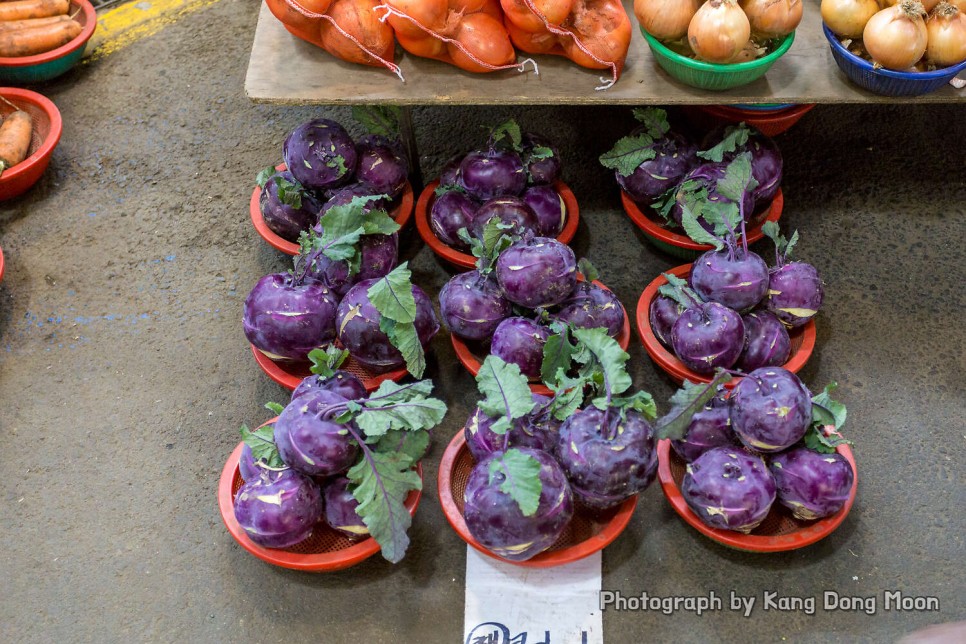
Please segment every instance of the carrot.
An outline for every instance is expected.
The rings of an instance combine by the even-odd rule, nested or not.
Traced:
[[[41,26],[69,21],[71,18],[65,15],[59,15],[50,17],[22,20],[6,21],[0,22],[0,33],[5,33],[26,28]]]
[[[69,42],[78,36],[82,30],[81,24],[70,20],[65,22],[37,27],[33,27],[12,32],[0,33],[0,57],[20,57],[38,54],[53,50]]]
[[[26,157],[30,146],[32,135],[32,118],[28,113],[18,109],[6,117],[0,129],[0,175],[5,170],[22,162]]]
[[[18,1],[0,3],[0,21],[22,20],[40,18],[67,14],[69,10],[69,0],[16,0]]]

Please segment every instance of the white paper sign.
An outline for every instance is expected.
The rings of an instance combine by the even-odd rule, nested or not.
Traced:
[[[602,619],[599,603],[601,584],[601,552],[568,565],[549,568],[529,568],[507,564],[486,556],[467,546],[464,637],[463,644],[603,644]]]

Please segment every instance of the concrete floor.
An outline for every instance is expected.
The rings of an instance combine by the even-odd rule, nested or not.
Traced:
[[[433,483],[444,442],[461,425],[475,399],[472,379],[461,370],[443,333],[433,343],[430,370],[451,410],[427,464],[427,490],[412,530],[413,548],[395,568],[378,558],[341,573],[312,576],[269,567],[242,551],[223,528],[215,498],[217,478],[242,424],[264,421],[263,401],[283,399],[283,392],[256,369],[240,329],[240,304],[258,276],[284,266],[281,257],[257,238],[246,213],[256,170],[278,159],[284,133],[312,115],[349,119],[346,110],[276,108],[251,105],[242,88],[257,9],[251,2],[224,0],[155,35],[60,80],[44,90],[64,112],[65,132],[47,175],[27,197],[0,205],[0,242],[9,263],[0,291],[0,384],[4,515],[0,528],[0,642],[456,642],[462,630],[465,547],[442,517]],[[765,556],[728,551],[696,533],[673,513],[656,485],[644,494],[629,528],[604,554],[604,588],[651,595],[762,594],[763,589],[819,598],[825,590],[880,599],[886,589],[940,597],[941,612],[844,612],[716,614],[605,613],[606,641],[886,641],[927,624],[966,619],[964,520],[966,453],[963,303],[966,178],[963,169],[966,122],[961,104],[945,106],[819,107],[779,141],[786,158],[784,229],[801,229],[800,257],[816,263],[827,284],[826,308],[818,320],[819,348],[801,375],[815,389],[835,378],[849,413],[861,483],[857,503],[843,527],[821,543],[797,552]],[[478,126],[512,115],[561,143],[584,220],[575,244],[631,308],[647,280],[678,262],[648,247],[621,211],[612,180],[593,160],[630,126],[626,110],[553,107],[522,110],[419,108],[415,119],[427,176],[433,176],[444,158],[477,142]],[[427,248],[412,240],[404,247],[420,284],[434,295],[448,277]],[[634,381],[664,402],[673,388],[634,341],[631,350]]]

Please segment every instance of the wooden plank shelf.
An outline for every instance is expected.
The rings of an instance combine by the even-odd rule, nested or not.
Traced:
[[[700,90],[680,84],[658,67],[637,27],[630,0],[624,2],[635,28],[626,65],[618,83],[606,91],[595,91],[601,71],[584,69],[559,56],[538,56],[539,75],[508,70],[487,74],[471,74],[441,62],[412,56],[397,46],[397,61],[406,79],[403,83],[389,71],[341,62],[322,50],[289,34],[263,3],[259,16],[245,86],[247,95],[255,102],[292,105],[375,104],[417,105],[543,105],[547,104],[600,105],[774,103],[925,103],[966,102],[966,91],[947,86],[930,95],[910,98],[879,97],[851,84],[836,66],[821,27],[819,0],[809,0],[790,51],[777,61],[765,77],[747,86],[721,92]]]

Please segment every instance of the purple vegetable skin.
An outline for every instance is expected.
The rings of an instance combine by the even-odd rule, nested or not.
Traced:
[[[766,308],[776,315],[786,326],[793,327],[803,326],[817,314],[823,304],[824,292],[820,276],[813,265],[802,262],[792,262],[771,270],[768,287]]]
[[[773,140],[759,131],[752,129],[747,142],[736,150],[724,155],[723,162],[728,163],[741,153],[746,152],[751,152],[752,175],[758,184],[752,192],[756,204],[760,206],[770,202],[775,196],[781,184],[783,173],[783,161],[781,153]],[[710,132],[705,140],[704,149],[709,149],[721,141],[726,133],[726,129],[734,126],[726,126]]]
[[[276,234],[289,242],[296,242],[301,232],[310,230],[318,218],[318,214],[322,207],[318,200],[310,193],[304,190],[301,196],[301,207],[297,209],[293,206],[282,202],[279,196],[279,189],[276,178],[289,182],[296,182],[294,177],[289,171],[280,171],[271,176],[261,191],[259,199],[259,207],[267,226]]]
[[[326,523],[335,530],[353,539],[360,539],[369,536],[368,528],[356,512],[359,503],[348,489],[350,482],[347,477],[336,477],[328,482],[323,489],[323,494],[325,509],[324,515]]]
[[[250,446],[246,442],[243,446],[239,461],[239,471],[243,481],[250,482],[262,477],[267,477],[271,479],[277,478],[283,472],[287,471],[288,468],[280,468],[274,469],[266,467],[263,462],[255,460]]]
[[[730,426],[730,411],[727,402],[717,396],[709,406],[694,414],[683,439],[671,441],[671,445],[675,452],[685,461],[692,462],[705,452],[716,447],[726,447],[739,448],[738,440]]]
[[[812,520],[826,517],[840,510],[849,498],[854,482],[854,473],[850,464],[845,457],[837,453],[824,454],[802,447],[798,447],[771,457],[769,466],[777,485],[779,502],[791,510],[796,518],[803,520]]]
[[[375,278],[358,282],[339,303],[336,324],[339,340],[355,359],[371,370],[381,373],[403,366],[405,362],[401,354],[391,343],[387,335],[379,329],[381,316],[369,299],[367,291],[376,282]],[[430,300],[423,290],[413,285],[413,293],[417,307],[415,326],[420,343],[425,347],[439,330],[439,324]]]
[[[373,190],[373,194],[386,194],[393,200],[402,193],[406,183],[408,172],[408,163],[398,145],[381,136],[368,135],[357,143],[356,147],[358,159],[356,171],[356,180],[368,186]]]
[[[331,259],[323,254],[322,250],[314,250],[307,254],[300,261],[305,261],[305,277],[316,281],[325,286],[335,293],[337,297],[341,299],[358,278],[350,274],[350,268],[345,261]]]
[[[550,238],[536,237],[529,241],[517,242],[501,254],[497,260],[495,272],[507,299],[514,303],[527,308],[549,307],[561,303],[572,292],[576,282],[577,264],[575,255],[569,246]]]
[[[537,405],[531,413],[514,421],[507,433],[509,436],[498,434],[492,431],[493,420],[477,407],[464,425],[464,434],[467,446],[476,461],[480,461],[490,454],[503,450],[505,440],[507,447],[528,447],[552,454],[556,451],[557,432],[560,423],[545,412],[545,407],[551,399],[538,394],[531,395]]]
[[[543,357],[543,347],[550,334],[549,329],[530,319],[519,317],[509,317],[502,321],[497,327],[493,334],[490,349],[490,353],[500,358],[505,362],[518,365],[522,374],[531,380],[539,379]]]
[[[539,185],[528,188],[523,195],[523,201],[533,212],[537,221],[536,234],[545,237],[555,237],[560,234],[565,224],[567,216],[566,205],[563,198],[552,185]]]
[[[365,386],[354,374],[341,370],[336,370],[332,376],[327,378],[317,375],[311,375],[303,379],[292,393],[291,401],[308,394],[320,390],[330,391],[348,400],[354,400],[367,397],[367,392]]]
[[[435,199],[430,211],[430,225],[433,232],[443,243],[460,250],[465,250],[470,247],[458,236],[459,230],[464,228],[471,232],[474,217],[479,208],[479,204],[466,194],[455,190],[443,194]]]
[[[375,234],[371,235],[363,235],[360,239],[360,270],[354,278],[358,281],[382,278],[398,266],[398,234],[388,235]]]
[[[484,202],[498,197],[509,196],[519,196],[526,186],[527,176],[523,163],[516,153],[490,149],[492,150],[471,152],[464,157],[459,169],[459,183],[472,197]]]
[[[561,166],[559,153],[556,147],[543,137],[533,133],[524,133],[522,139],[523,155],[526,160],[528,183],[532,185],[551,185],[560,178]],[[539,147],[546,148],[552,152],[551,156],[544,158],[535,158],[534,149]]]
[[[498,325],[511,314],[511,305],[504,297],[502,291],[494,278],[490,276],[484,277],[476,270],[454,276],[443,288],[439,295],[440,313],[444,324],[450,332],[465,340],[474,341],[484,341],[491,338]]]
[[[649,309],[649,323],[655,336],[665,348],[672,349],[671,336],[673,325],[686,309],[686,308],[669,297],[659,295],[652,300]]]
[[[708,189],[708,200],[712,202],[732,203],[732,201],[717,192],[717,182],[725,176],[728,163],[704,163],[691,169],[682,180],[682,184],[687,181],[696,181],[701,186]],[[683,212],[681,205],[684,201],[683,192],[679,191],[676,197],[676,202],[671,211],[671,216],[678,226],[681,226]],[[742,206],[746,221],[753,214],[755,202],[752,192],[745,192]],[[713,226],[702,218],[698,222],[709,232],[713,232]]]
[[[333,207],[349,205],[353,198],[380,195],[385,193],[378,192],[370,185],[358,183],[354,183],[327,193],[328,197],[320,210],[318,219],[322,217]],[[366,213],[379,208],[391,213],[392,204],[390,199],[381,198],[367,202],[362,207],[362,211]],[[315,229],[318,234],[322,233],[321,225],[316,225]]]
[[[338,301],[333,292],[321,284],[314,282],[296,283],[288,273],[277,273],[264,276],[255,285],[245,300],[243,312],[243,328],[248,341],[270,358],[280,360],[305,360],[309,351],[331,343],[335,338],[335,317]]]
[[[267,548],[285,548],[301,542],[310,536],[314,527],[322,517],[323,503],[318,485],[309,478],[291,470],[286,470],[275,478],[261,477],[246,482],[236,493],[234,499],[234,515],[239,524],[254,543]]]
[[[776,484],[763,459],[739,448],[725,447],[716,447],[705,452],[688,466],[680,487],[683,498],[694,513],[709,527],[749,533],[765,519],[776,496]]]
[[[326,119],[316,119],[300,125],[291,132],[285,140],[283,146],[283,158],[288,169],[303,186],[315,190],[323,190],[337,186],[349,179],[355,171],[358,159],[354,142],[344,128],[334,121]]]
[[[444,165],[441,171],[440,178],[440,186],[459,186],[459,168],[464,158],[464,154],[457,154],[450,158]]]
[[[687,309],[673,325],[671,336],[673,351],[686,367],[700,374],[711,374],[718,367],[729,368],[736,362],[743,348],[744,330],[740,315],[732,310],[715,302],[707,302]]]
[[[775,315],[769,312],[758,310],[747,314],[742,317],[745,331],[744,347],[736,365],[738,369],[748,372],[764,367],[784,365],[790,356],[790,339],[786,328]]]
[[[344,407],[336,407],[337,413],[328,413],[325,409],[344,403],[345,399],[332,391],[318,390],[303,395],[291,402],[279,416],[274,425],[274,438],[281,458],[286,465],[306,475],[328,477],[344,472],[355,462],[360,449],[343,424],[332,422],[332,418],[345,411]]]
[[[809,391],[795,374],[780,367],[765,367],[751,372],[734,387],[730,400],[731,408],[730,418],[733,429],[743,444],[756,451],[770,453],[786,449],[802,439],[812,421],[811,400]]]
[[[539,477],[542,487],[536,512],[531,516],[524,516],[517,502],[499,488],[505,482],[505,474],[498,470],[491,477],[490,464],[501,457],[502,452],[492,454],[476,464],[471,472],[464,495],[465,501],[464,515],[469,532],[479,543],[499,556],[514,561],[525,561],[550,547],[561,535],[573,516],[574,508],[573,496],[565,475],[559,464],[547,452],[526,448],[516,448],[535,459],[540,465]]]
[[[491,220],[496,219],[505,224],[512,226],[510,232],[521,237],[528,233],[534,234],[538,231],[539,223],[536,215],[530,207],[519,197],[505,196],[491,199],[482,204],[473,216],[470,232],[477,238],[482,239],[484,229]]]
[[[644,162],[636,168],[634,172],[626,177],[615,171],[617,181],[621,187],[634,201],[649,205],[670,189],[678,185],[691,168],[697,165],[697,147],[679,134],[669,133],[665,137],[655,142],[652,147],[657,154],[655,158]]]
[[[569,297],[560,304],[560,308],[552,317],[563,321],[577,328],[604,328],[609,336],[617,339],[623,331],[625,319],[625,311],[617,296],[612,292],[591,282],[579,282]]]
[[[757,305],[764,297],[768,289],[769,279],[768,267],[760,256],[739,246],[737,249],[712,250],[703,254],[693,263],[689,279],[692,288],[703,300],[717,302],[739,312],[749,310]]]
[[[626,410],[624,420],[619,412],[612,410],[606,413],[594,407],[588,407],[569,417],[559,429],[557,455],[570,483],[575,497],[586,506],[598,510],[604,510],[617,506],[629,497],[646,489],[654,479],[658,464],[654,431],[643,415],[634,410]]]

